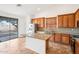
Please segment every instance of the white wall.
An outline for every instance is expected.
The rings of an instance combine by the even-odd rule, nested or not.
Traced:
[[[25,35],[28,27],[31,22],[31,17],[29,16],[25,16],[27,17],[19,17],[19,35]]]
[[[57,5],[50,8],[49,6],[48,9],[43,11],[43,12],[36,14],[34,18],[37,17],[35,18],[40,17],[47,17],[56,16],[61,14],[65,14],[74,12],[79,8],[79,4],[65,4],[61,5]]]
[[[18,26],[19,36],[26,34],[25,33],[25,29],[26,31],[25,27],[26,29],[26,21],[25,17],[19,17],[18,20]]]

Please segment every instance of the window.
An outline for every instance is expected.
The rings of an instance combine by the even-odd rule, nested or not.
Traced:
[[[5,17],[0,16],[0,42],[2,42],[13,39],[18,37],[18,19],[13,18]]]

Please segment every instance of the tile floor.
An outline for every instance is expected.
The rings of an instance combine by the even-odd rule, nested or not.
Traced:
[[[9,42],[9,41],[2,43],[0,43],[0,54],[38,54],[36,52],[31,50],[24,47],[25,39],[26,38],[17,38],[19,39],[15,39]],[[50,44],[50,46],[47,51],[47,54],[72,54],[72,51],[70,46],[65,45],[52,42],[50,42],[49,46]]]

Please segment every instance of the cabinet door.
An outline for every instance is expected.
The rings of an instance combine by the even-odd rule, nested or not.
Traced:
[[[75,27],[77,27],[77,21],[79,21],[79,9],[78,9],[75,14]]]
[[[60,33],[55,33],[55,42],[61,42],[62,37]]]
[[[70,43],[70,36],[66,34],[62,34],[62,43],[67,44],[69,45]]]
[[[45,23],[45,18],[41,18],[40,21],[41,27],[43,27],[44,29],[45,25],[44,27]]]
[[[71,28],[75,27],[75,21],[74,14],[70,14],[69,16],[68,14],[68,27]]]
[[[76,40],[75,45],[75,53],[78,54],[79,54],[79,40]]]
[[[31,19],[31,23],[34,23],[34,19]]]
[[[50,18],[46,18],[46,28],[49,29],[56,28],[56,17],[48,17]]]
[[[66,27],[67,29],[68,25],[68,15],[63,15],[63,27]]]
[[[45,18],[38,18],[38,26],[40,27],[44,27],[45,23]]]
[[[54,42],[55,36],[53,34],[49,39],[49,40]]]
[[[63,16],[58,16],[58,27],[63,27]]]
[[[76,15],[76,20],[79,20],[79,8],[76,12],[75,17]]]
[[[32,19],[32,23],[35,24],[37,24],[37,19]]]

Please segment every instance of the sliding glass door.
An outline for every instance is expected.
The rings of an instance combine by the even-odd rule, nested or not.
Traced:
[[[18,37],[18,19],[5,17],[0,17],[0,42],[1,42],[13,39]]]

